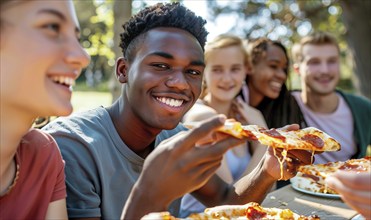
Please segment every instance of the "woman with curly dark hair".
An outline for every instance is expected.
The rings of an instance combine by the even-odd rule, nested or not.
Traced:
[[[286,85],[286,81],[288,77],[289,59],[286,49],[280,42],[271,40],[267,38],[259,38],[248,41],[247,48],[251,63],[251,68],[246,79],[248,90],[244,89],[243,93],[245,100],[252,106],[258,109],[262,112],[267,124],[268,128],[277,128],[285,125],[294,123],[303,126],[304,121],[303,116],[297,103],[288,90]]]
[[[243,96],[250,105],[260,110],[264,117],[268,128],[278,128],[288,124],[298,124],[301,128],[306,127],[303,115],[295,99],[287,88],[286,81],[288,77],[289,59],[286,48],[278,41],[273,41],[267,38],[260,38],[249,40],[247,44],[247,50],[250,59],[251,67],[246,78],[246,87],[242,90]],[[290,183],[287,181],[277,181],[277,187],[279,188]]]

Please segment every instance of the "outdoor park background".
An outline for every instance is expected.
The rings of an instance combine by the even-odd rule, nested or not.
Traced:
[[[193,11],[207,20],[206,28],[209,32],[208,40],[212,39],[219,34],[226,33],[232,33],[244,38],[252,38],[267,36],[274,40],[280,40],[290,50],[293,43],[301,37],[315,30],[328,31],[334,34],[340,42],[341,56],[341,80],[339,85],[341,89],[371,98],[370,86],[371,82],[371,42],[369,38],[371,34],[371,1],[367,0],[207,0],[183,0],[182,3]],[[77,81],[72,99],[75,112],[84,110],[99,106],[107,106],[118,97],[120,87],[114,76],[114,66],[116,58],[122,55],[119,46],[119,35],[122,31],[122,24],[129,19],[131,15],[137,12],[146,6],[168,1],[142,0],[74,0],[82,31],[81,42],[91,56],[91,63],[82,73]],[[287,83],[289,88],[300,88],[297,77],[292,71]]]

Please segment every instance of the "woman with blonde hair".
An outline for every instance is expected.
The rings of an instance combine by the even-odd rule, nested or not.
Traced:
[[[264,119],[260,112],[246,104],[238,95],[244,83],[249,66],[248,56],[245,50],[243,40],[237,36],[231,35],[220,35],[205,46],[205,63],[203,91],[200,98],[184,117],[182,122],[190,122],[199,121],[213,116],[219,114],[224,114],[229,118],[233,118],[239,121],[243,124],[254,124],[266,127]],[[226,153],[218,170],[217,173],[222,179],[228,183],[232,183],[236,181],[241,177],[253,170],[266,151],[266,147],[255,142],[253,143],[246,143],[230,150]],[[187,216],[191,213],[202,212],[205,207],[193,197],[187,194],[182,200],[181,211],[181,216]]]
[[[66,115],[72,113],[71,96],[71,87],[83,68],[89,63],[89,57],[79,43],[79,27],[72,1],[18,1],[2,0],[0,4],[1,8],[0,23],[1,35],[0,39],[1,107],[0,184],[0,213],[2,219],[67,219],[66,202],[66,191],[63,161],[56,143],[51,136],[37,129],[31,129],[33,120],[39,116]]]

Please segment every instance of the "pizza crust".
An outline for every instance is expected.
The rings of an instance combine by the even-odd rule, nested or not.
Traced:
[[[208,208],[205,209],[204,213],[197,213],[189,215],[185,220],[246,220],[250,219],[251,220],[260,219],[264,220],[273,219],[279,219],[302,220],[317,220],[321,219],[316,215],[310,216],[306,216],[300,215],[296,213],[289,209],[271,208],[266,208],[261,206],[255,202],[251,202],[244,205],[225,205]],[[142,220],[150,220],[154,219],[165,220],[172,220],[177,219],[169,214],[168,212],[157,212],[155,213],[151,213],[143,217]]]
[[[355,159],[350,159],[346,161],[329,162],[325,164],[314,164],[302,166],[299,166],[297,176],[306,179],[312,183],[314,186],[307,189],[310,191],[331,194],[338,194],[326,185],[325,180],[328,176],[334,173],[339,170],[343,170],[357,172],[371,172],[371,157],[367,157],[363,158]]]
[[[227,119],[224,125],[217,131],[231,135],[237,138],[246,138],[250,140],[257,141],[264,145],[270,146],[274,148],[283,148],[287,150],[298,149],[302,150],[315,151],[338,151],[341,149],[341,145],[336,140],[326,133],[314,127],[309,127],[302,129],[291,131],[285,131],[278,129],[268,129],[255,125],[243,125],[239,122],[232,119]],[[188,128],[192,128],[199,124],[199,122],[188,122],[183,125]]]

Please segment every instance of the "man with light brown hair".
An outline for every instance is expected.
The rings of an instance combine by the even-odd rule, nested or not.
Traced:
[[[342,144],[342,150],[338,152],[325,153],[316,155],[315,163],[325,163],[329,161],[343,161],[352,158],[364,157],[368,146],[371,142],[371,124],[369,120],[371,113],[371,103],[368,99],[343,92],[336,89],[340,78],[340,49],[336,39],[331,34],[323,32],[317,32],[301,39],[300,43],[296,44],[293,48],[293,66],[296,73],[298,73],[301,79],[301,85],[302,91],[293,91],[292,94],[296,99],[302,111],[307,125],[316,127],[328,133]]]

